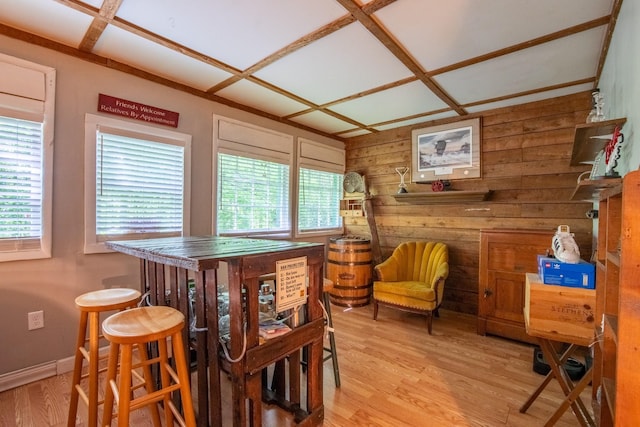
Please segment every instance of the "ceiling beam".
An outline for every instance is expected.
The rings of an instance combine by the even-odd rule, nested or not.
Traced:
[[[95,45],[107,26],[110,20],[114,18],[123,0],[104,0],[99,12],[98,16],[95,16],[91,24],[87,30],[79,46],[80,50],[88,52],[92,51]]]
[[[460,115],[466,115],[467,113],[460,105],[425,72],[422,68],[382,27],[353,0],[336,0],[347,10],[371,33],[425,85],[439,98]]]

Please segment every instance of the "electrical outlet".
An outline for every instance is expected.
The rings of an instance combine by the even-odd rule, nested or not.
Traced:
[[[28,314],[28,330],[32,330],[42,328],[44,328],[44,313],[41,309],[40,311],[30,312]]]

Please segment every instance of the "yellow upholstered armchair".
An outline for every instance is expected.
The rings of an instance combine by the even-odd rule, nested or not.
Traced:
[[[445,281],[449,274],[448,255],[448,248],[444,243],[436,242],[406,242],[399,245],[388,259],[375,266],[376,280],[373,285],[374,320],[377,320],[378,306],[382,305],[402,310],[426,315],[428,331],[431,335],[433,314],[438,315],[438,309],[442,301]]]

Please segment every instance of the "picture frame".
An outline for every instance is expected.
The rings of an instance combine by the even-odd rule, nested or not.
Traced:
[[[413,183],[427,183],[439,180],[449,180],[481,178],[481,149],[480,145],[481,137],[480,117],[456,122],[412,130],[412,154],[411,177]]]

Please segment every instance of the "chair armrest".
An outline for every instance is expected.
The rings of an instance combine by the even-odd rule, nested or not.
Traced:
[[[376,272],[377,278],[380,281],[389,282],[398,281],[398,264],[395,258],[392,256],[383,262],[375,266],[374,268]]]
[[[438,306],[441,303],[444,295],[444,287],[445,281],[448,276],[449,272],[449,266],[446,262],[439,265],[433,280],[431,284],[431,288],[435,291],[436,299]]]
[[[448,277],[449,271],[449,266],[447,262],[442,262],[438,267],[433,278],[432,285],[431,283],[432,288],[436,285],[439,280],[443,280],[443,281]]]

